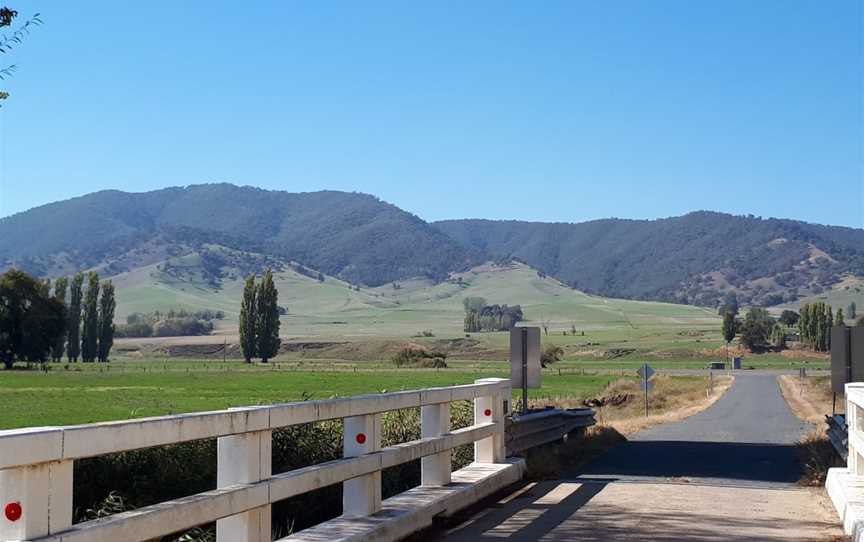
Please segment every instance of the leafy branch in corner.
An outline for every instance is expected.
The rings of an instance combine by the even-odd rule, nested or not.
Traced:
[[[12,34],[0,37],[0,52],[4,53],[8,53],[16,46],[21,44],[25,36],[29,34],[32,26],[38,26],[44,23],[40,18],[40,14],[36,13]],[[17,12],[5,8],[0,9],[0,22],[0,26],[7,26],[11,23],[11,19],[17,15]],[[7,12],[11,14],[7,16]]]

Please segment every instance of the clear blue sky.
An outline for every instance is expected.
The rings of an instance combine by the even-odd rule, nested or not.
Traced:
[[[300,2],[92,2],[1,0],[25,16],[39,10],[45,22],[12,55],[0,55],[0,62],[21,68],[5,87],[13,94],[0,111],[0,217],[44,203],[107,188],[139,191],[218,180],[291,191],[334,189],[372,193],[428,220],[469,217],[572,221],[612,216],[650,219],[704,209],[864,227],[862,5],[861,1],[644,1]]]

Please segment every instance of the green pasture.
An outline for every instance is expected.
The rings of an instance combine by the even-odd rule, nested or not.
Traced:
[[[73,424],[226,408],[230,407],[292,401],[305,398],[320,399],[369,393],[471,383],[478,378],[507,375],[502,371],[473,371],[466,369],[431,371],[406,370],[402,371],[304,370],[264,367],[245,367],[241,364],[210,364],[191,368],[186,364],[143,367],[116,363],[108,370],[93,364],[82,370],[55,368],[47,373],[35,370],[6,371],[0,374],[0,410],[5,414],[0,422],[0,429],[32,426]],[[545,379],[543,388],[532,393],[532,397],[546,397],[576,399],[594,396],[620,377],[612,374],[568,374],[563,376],[550,376]]]

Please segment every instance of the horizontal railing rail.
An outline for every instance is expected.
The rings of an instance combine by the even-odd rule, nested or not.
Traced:
[[[73,426],[0,431],[0,505],[5,506],[5,517],[0,518],[0,539],[75,542],[102,540],[147,540],[217,521],[217,541],[271,541],[270,507],[273,503],[327,486],[343,482],[343,514],[350,516],[372,515],[381,509],[381,470],[420,459],[422,485],[439,486],[450,484],[451,449],[474,442],[476,463],[495,463],[504,461],[504,421],[510,402],[510,381],[505,379],[482,379],[474,384],[326,400],[235,408],[226,410]],[[192,441],[217,437],[217,489],[72,525],[72,463],[75,459]],[[344,418],[343,458],[272,475],[271,430],[290,426]],[[381,412],[417,407],[421,409],[421,439],[381,448]],[[450,402],[474,400],[474,425],[450,431]]]

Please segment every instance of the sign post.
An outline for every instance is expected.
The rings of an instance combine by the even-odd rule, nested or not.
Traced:
[[[522,391],[522,415],[528,412],[528,388],[539,388],[541,371],[540,356],[540,327],[513,327],[510,333],[510,346],[511,380],[513,387],[520,387]]]
[[[640,386],[645,395],[645,416],[648,417],[649,401],[649,392],[653,387],[653,382],[650,380],[655,373],[654,369],[650,367],[646,362],[637,371],[637,373],[641,379]]]

